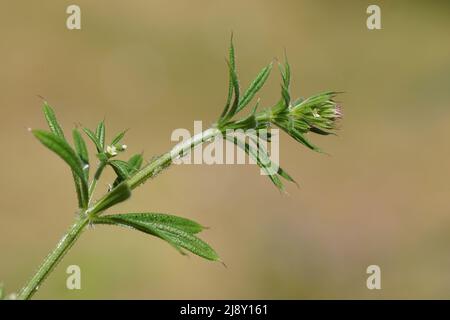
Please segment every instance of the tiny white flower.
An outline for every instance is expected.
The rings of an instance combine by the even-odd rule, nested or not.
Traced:
[[[107,146],[106,151],[109,155],[114,156],[118,154],[117,151],[116,147],[114,146]]]

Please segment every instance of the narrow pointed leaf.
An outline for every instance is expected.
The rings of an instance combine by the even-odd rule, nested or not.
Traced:
[[[293,183],[297,185],[298,187],[298,183],[284,170],[280,167],[279,166],[278,175],[279,175],[288,181]]]
[[[301,133],[294,129],[293,129],[288,132],[295,140],[296,140],[312,150],[322,153],[322,150],[313,144],[304,137]]]
[[[97,138],[96,134],[91,130],[87,128],[82,128],[85,133],[90,139],[94,144],[96,146],[97,152],[101,153],[103,150],[102,146],[100,142]]]
[[[72,171],[73,178],[77,195],[78,205],[79,208],[86,208],[89,200],[89,195],[88,197],[89,192],[87,184],[87,183],[82,182],[85,181],[81,179]]]
[[[229,111],[225,117],[225,119],[229,120],[230,119],[235,115],[239,105],[240,94],[240,90],[239,83],[236,71],[234,67],[229,63],[231,82],[233,87],[234,97],[233,103]]]
[[[85,169],[85,172],[89,173],[89,159],[87,147],[85,142],[78,129],[74,128],[76,129],[73,129],[73,137],[75,149],[78,155],[82,161],[84,165]]]
[[[128,161],[129,166],[134,170],[132,171],[136,171],[140,169],[142,165],[143,161],[143,155],[141,154],[135,154],[137,155],[133,155]]]
[[[121,171],[122,169],[120,168],[113,168],[117,174],[117,178],[115,179],[113,183],[113,187],[117,186],[118,184],[134,174],[135,173],[141,168],[143,162],[143,158],[142,154],[137,154],[133,156],[128,160],[127,165],[122,165],[126,171],[127,173],[127,177],[124,176]],[[112,160],[113,165],[116,160]],[[119,166],[121,165],[120,163]]]
[[[285,80],[285,84],[287,88],[288,89],[289,89],[291,78],[291,70],[290,65],[288,61],[287,56],[285,56],[285,66],[284,70],[285,70],[284,76]]]
[[[113,189],[104,197],[97,202],[91,210],[90,214],[94,215],[100,213],[113,206],[128,199],[131,195],[131,190],[126,182],[123,182]]]
[[[279,178],[276,173],[274,174],[271,169],[271,165],[270,158],[266,157],[262,157],[263,152],[259,151],[248,143],[239,139],[234,137],[227,136],[225,137],[228,141],[232,142],[247,153],[252,159],[254,159],[258,166],[265,172],[268,177],[272,182],[280,191],[284,190],[283,184]]]
[[[227,62],[229,70],[229,87],[226,105],[221,115],[220,120],[225,121],[231,118],[235,114],[239,104],[239,98],[240,92],[239,85],[236,68],[235,51],[233,41],[233,35],[230,42],[229,57]],[[231,106],[231,100],[234,93],[234,100]]]
[[[45,131],[41,130],[33,130],[32,133],[41,143],[54,152],[67,163],[70,167],[80,178],[84,179],[83,166],[81,160],[76,153],[68,143],[64,140],[58,136],[50,132]]]
[[[131,168],[128,162],[120,160],[110,160],[108,163],[113,169],[117,175],[119,177],[123,180],[127,179],[130,175],[131,171]]]
[[[231,79],[231,76],[230,76],[228,92],[226,103],[223,110],[221,115],[220,118],[221,119],[225,117],[228,111],[231,104],[231,102],[233,94],[233,87]]]
[[[221,119],[225,117],[230,107],[233,94],[233,86],[231,73],[232,68],[235,68],[235,58],[233,40],[233,35],[232,35],[230,40],[229,57],[228,68],[229,66],[229,85],[227,99],[224,109],[221,115]]]
[[[280,64],[279,65],[280,72],[282,77],[282,86],[281,84],[282,91],[282,95],[285,106],[289,106],[290,105],[290,101],[291,99],[289,90],[290,86],[291,74],[289,62],[288,61],[286,56],[284,65]]]
[[[111,143],[111,145],[115,145],[121,141],[125,135],[127,131],[128,130],[125,130],[121,132],[115,137],[114,138]]]
[[[193,235],[192,232],[187,232],[185,229],[192,230],[192,225],[186,227],[186,220],[177,220],[183,218],[166,217],[149,215],[146,217],[134,214],[121,214],[119,215],[110,215],[94,219],[94,223],[101,224],[109,224],[130,227],[163,239],[176,248],[181,252],[185,249],[199,256],[209,260],[215,261],[219,260],[217,253],[205,242]]]
[[[320,135],[330,135],[330,134],[334,135],[336,134],[332,132],[328,132],[316,127],[312,127],[311,126],[310,131]]]
[[[74,180],[80,207],[83,208],[87,205],[88,193],[88,189],[87,180],[85,174],[83,170],[83,164],[81,160],[77,154],[67,142],[60,137],[50,132],[39,130],[33,130],[32,132],[34,135],[42,144],[55,153],[68,164],[72,171],[74,176]]]
[[[237,113],[241,110],[253,99],[255,95],[263,86],[270,74],[272,67],[272,63],[270,63],[270,64],[261,70],[260,72],[250,85],[249,87],[243,95],[239,103],[239,105],[236,112]]]
[[[189,219],[177,216],[167,214],[155,213],[146,213],[137,213],[117,214],[104,216],[99,219],[108,219],[109,217],[113,217],[116,219],[126,219],[130,221],[134,221],[148,224],[159,225],[165,225],[182,230],[188,233],[192,234],[196,234],[200,232],[206,228],[194,221]]]
[[[261,159],[261,162],[269,167],[272,165],[272,161],[269,156],[267,151],[263,144],[258,142],[258,137],[252,136],[250,136],[250,139],[254,141],[254,142],[257,146],[258,150],[258,155]],[[286,180],[295,184],[298,186],[298,184],[285,170],[280,167],[282,166],[276,165],[278,166],[278,170],[276,174],[282,177]]]
[[[72,171],[73,178],[75,186],[77,196],[78,206],[79,208],[83,208],[84,206],[84,202],[83,198],[80,184],[79,179],[79,177],[75,175],[76,174]]]
[[[65,140],[65,137],[62,129],[57,120],[54,110],[49,106],[47,102],[44,102],[43,110],[46,120],[51,131],[53,133],[57,136]]]
[[[105,144],[105,125],[104,121],[101,121],[98,125],[95,134],[99,143],[101,147],[101,150],[104,150]]]
[[[258,160],[258,164],[264,171],[275,185],[275,186],[281,190],[284,190],[284,186],[278,176],[280,169],[283,173],[287,174],[281,168],[279,165],[274,163],[270,158],[266,149],[263,144],[259,142],[260,141],[253,136],[250,136],[250,138],[254,143],[257,146],[255,147],[251,145],[249,143],[247,147],[250,153],[248,153]],[[274,172],[274,170],[276,167],[278,171]]]
[[[232,35],[230,40],[229,57],[229,62],[231,69],[235,71],[236,70],[235,55],[235,51],[233,39],[233,35]]]

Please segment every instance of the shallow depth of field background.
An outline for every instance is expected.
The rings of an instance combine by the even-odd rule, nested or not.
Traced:
[[[217,250],[229,268],[193,256],[184,257],[158,239],[137,232],[102,226],[87,231],[42,287],[35,298],[142,298],[450,298],[450,147],[449,143],[450,59],[450,7],[447,1],[376,1],[382,8],[382,31],[369,31],[366,27],[366,8],[372,1],[117,1],[75,1],[82,9],[82,31],[70,31],[65,28],[66,8],[73,1],[1,1],[0,5],[0,142],[1,150],[0,183],[0,276],[9,291],[16,290],[29,278],[75,217],[76,200],[69,169],[30,135],[26,128],[46,128],[38,95],[44,96],[54,107],[66,131],[78,123],[93,128],[100,119],[106,118],[109,137],[120,129],[131,128],[125,140],[131,153],[143,151],[148,159],[171,148],[170,134],[177,127],[192,129],[194,120],[203,120],[206,125],[215,121],[225,101],[227,77],[225,58],[231,30],[234,34],[241,82],[244,87],[263,66],[286,50],[293,68],[292,96],[307,96],[327,89],[347,92],[339,98],[344,102],[345,117],[338,137],[310,137],[332,156],[313,153],[282,134],[280,156],[283,167],[300,182],[300,189],[288,184],[288,195],[281,195],[255,166],[175,166],[137,190],[131,200],[117,207],[116,212],[152,210],[190,217],[212,228],[200,235]],[[280,79],[276,69],[260,96],[263,107],[278,100]],[[366,268],[373,263],[382,266],[382,291],[369,291],[366,287]],[[82,291],[66,290],[66,268],[75,263],[82,269]],[[107,189],[106,181],[99,184],[99,192]]]

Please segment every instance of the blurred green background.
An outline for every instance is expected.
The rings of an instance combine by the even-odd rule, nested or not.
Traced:
[[[66,131],[78,123],[91,127],[105,117],[110,135],[124,128],[130,128],[126,141],[131,152],[144,151],[147,159],[171,148],[170,133],[177,127],[192,129],[194,119],[213,123],[221,111],[226,95],[227,74],[225,60],[230,33],[234,32],[241,83],[245,86],[263,65],[287,51],[293,70],[293,96],[306,96],[325,90],[341,90],[345,116],[338,137],[312,137],[330,156],[313,153],[282,134],[280,159],[284,168],[301,183],[300,189],[288,184],[288,195],[280,195],[255,166],[175,166],[136,191],[132,199],[118,207],[121,212],[151,210],[189,217],[211,227],[202,235],[219,253],[229,268],[194,257],[183,257],[161,240],[133,231],[100,226],[86,232],[39,291],[35,298],[136,298],[141,299],[202,298],[450,298],[450,206],[449,202],[450,66],[450,10],[449,1],[196,1],[99,1],[77,0],[82,12],[82,31],[66,30],[66,9],[73,1],[0,1],[0,107],[0,144],[2,152],[0,171],[0,277],[9,292],[21,288],[75,217],[76,200],[69,170],[57,157],[43,148],[30,134],[26,128],[45,128],[39,95],[43,96],[54,106]],[[67,265],[78,264],[82,271],[82,290],[69,291],[65,288]],[[366,7],[371,4],[380,4],[383,30],[369,31],[366,27]],[[382,269],[382,291],[366,289],[366,268],[375,263]],[[279,95],[279,76],[275,71],[261,95],[263,106],[275,102]],[[106,190],[105,180],[98,189]]]

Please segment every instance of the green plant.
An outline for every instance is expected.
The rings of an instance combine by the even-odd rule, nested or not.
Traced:
[[[78,200],[79,213],[75,222],[53,250],[47,257],[34,275],[18,294],[18,299],[29,299],[75,242],[88,224],[103,224],[129,227],[160,238],[182,253],[186,250],[206,259],[220,262],[219,256],[208,244],[197,237],[203,226],[189,219],[158,213],[144,213],[104,214],[108,210],[129,198],[133,190],[171,165],[175,159],[183,156],[195,146],[212,140],[219,136],[231,141],[248,154],[265,172],[277,188],[283,189],[282,178],[294,182],[290,175],[278,166],[276,171],[272,171],[273,166],[267,152],[261,144],[251,144],[242,139],[231,136],[228,132],[233,129],[256,130],[267,129],[273,125],[279,127],[300,143],[313,150],[320,151],[304,136],[310,132],[323,135],[331,134],[335,127],[336,122],[341,116],[340,108],[334,100],[336,92],[321,93],[308,98],[292,101],[289,90],[291,74],[288,62],[278,63],[281,74],[281,98],[275,105],[259,111],[257,102],[247,115],[237,120],[236,115],[250,104],[258,91],[262,88],[272,69],[273,63],[263,68],[246,90],[241,92],[237,74],[233,42],[231,41],[228,64],[229,70],[229,88],[225,107],[216,124],[203,132],[177,144],[168,152],[154,158],[143,167],[143,156],[139,154],[134,155],[127,160],[120,160],[116,157],[126,151],[126,145],[122,144],[126,131],[120,132],[107,145],[105,123],[101,121],[94,132],[86,127],[81,129],[94,145],[99,163],[95,171],[91,172],[92,159],[88,157],[88,149],[79,128],[72,130],[73,148],[70,144],[57,120],[53,110],[45,101],[43,109],[50,131],[32,130],[33,135],[45,146],[59,156],[70,167]],[[94,202],[94,191],[102,173],[108,166],[114,170],[116,177],[107,193]],[[270,134],[264,137],[269,143],[271,139]]]

